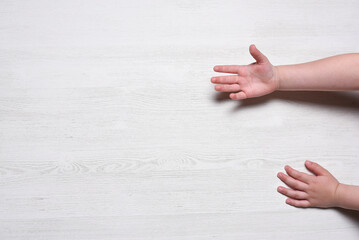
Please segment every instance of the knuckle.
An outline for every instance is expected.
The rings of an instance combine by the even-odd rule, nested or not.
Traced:
[[[293,197],[297,199],[301,196],[300,195],[298,192],[293,192]]]
[[[317,177],[311,176],[309,176],[308,180],[308,184],[311,184],[315,182],[316,178]]]
[[[286,178],[285,183],[289,185],[291,187],[295,187],[296,183],[290,179],[288,178]]]
[[[292,185],[294,188],[298,188],[299,185],[297,181],[292,181]]]
[[[317,185],[319,182],[317,177],[316,178],[312,179],[312,182],[311,180],[312,185]]]
[[[291,169],[290,172],[290,174],[294,177],[298,177],[299,174],[298,173],[296,170]]]
[[[283,180],[288,181],[289,177],[285,174],[283,174],[285,173],[281,174],[281,176]]]
[[[306,204],[307,207],[315,207],[315,203],[313,201],[309,199]]]

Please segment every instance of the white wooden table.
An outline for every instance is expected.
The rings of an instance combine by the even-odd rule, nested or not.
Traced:
[[[304,171],[304,161],[308,159],[318,162],[330,170],[342,182],[359,185],[359,93],[298,93],[278,92],[265,97],[237,102],[216,94],[210,81],[215,64],[249,64],[253,61],[248,52],[249,44],[254,43],[275,65],[299,63],[341,53],[359,52],[359,2],[355,0],[245,1],[193,1],[187,0],[173,1],[67,0],[63,1],[31,0],[1,0],[0,5],[0,239],[192,239],[355,239],[359,237],[359,217],[357,213],[332,209],[297,209],[284,204],[285,198],[275,191],[280,182],[275,175],[287,164]]]

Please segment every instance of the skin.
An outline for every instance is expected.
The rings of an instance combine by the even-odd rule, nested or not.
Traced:
[[[286,174],[280,171],[277,175],[280,180],[289,187],[278,186],[277,191],[287,197],[286,202],[288,204],[296,207],[300,207],[304,208],[309,207],[326,208],[337,207],[355,210],[359,210],[359,187],[340,183],[338,181],[330,172],[318,164],[310,161],[306,161],[305,165],[308,170],[313,173],[313,175],[297,171],[289,166],[285,166]]]
[[[214,67],[214,71],[224,73],[230,73],[234,75],[212,77],[211,82],[217,84],[215,90],[223,92],[231,92],[230,98],[236,100],[249,98],[262,96],[270,93],[278,89],[279,86],[277,70],[261,52],[253,45],[251,45],[249,50],[256,62],[248,65],[220,65]]]
[[[214,72],[229,73],[230,75],[212,77],[211,82],[215,84],[215,90],[217,91],[230,93],[229,97],[234,100],[239,100],[266,95],[278,90],[287,91],[296,91],[300,90],[313,91],[359,90],[359,53],[343,54],[301,64],[273,66],[265,55],[260,52],[253,44],[249,48],[249,52],[256,61],[248,65],[219,65],[214,67]],[[305,166],[313,175],[297,171],[289,166],[285,166],[286,173],[281,172],[276,176],[289,187],[278,187],[277,191],[288,197],[285,203],[297,207],[316,207],[321,208],[340,207],[359,211],[359,187],[340,183],[329,171],[314,162],[306,161]]]
[[[306,63],[290,65],[273,66],[265,55],[264,55],[252,44],[249,49],[250,53],[256,62],[246,65],[219,65],[214,67],[214,72],[229,73],[233,75],[211,77],[211,82],[215,84],[215,90],[222,92],[230,92],[230,98],[236,100],[262,96],[278,90],[293,91],[303,90],[310,91],[327,91],[350,90],[359,90],[359,53],[344,54],[326,58]]]

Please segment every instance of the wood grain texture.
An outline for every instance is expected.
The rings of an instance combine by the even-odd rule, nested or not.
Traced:
[[[287,206],[275,188],[280,184],[275,175],[287,164],[304,171],[304,160],[308,159],[319,162],[330,170],[341,182],[359,185],[359,96],[357,92],[277,92],[265,97],[237,102],[228,100],[228,96],[215,93],[209,80],[214,74],[211,68],[217,64],[245,64],[253,62],[247,48],[253,42],[276,64],[299,63],[345,52],[359,52],[358,1],[351,0],[249,1],[144,1],[91,0],[87,1],[5,0],[0,2],[0,239],[9,239],[259,239],[356,239],[359,235],[359,218],[357,214],[345,211],[312,209],[297,209]]]

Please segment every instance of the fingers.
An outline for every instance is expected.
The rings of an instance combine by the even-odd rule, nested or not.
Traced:
[[[217,85],[215,86],[215,90],[225,92],[236,92],[240,91],[240,86],[237,84],[231,84],[229,85]]]
[[[305,208],[310,207],[310,202],[307,200],[298,200],[290,198],[289,197],[286,201],[286,203],[292,206],[296,207]]]
[[[242,92],[235,93],[231,93],[229,97],[234,100],[242,100],[247,98],[247,96],[245,92],[241,91]]]
[[[318,176],[327,175],[331,175],[328,170],[327,170],[318,164],[310,161],[306,161],[305,164],[306,168],[314,174]]]
[[[238,75],[229,75],[227,76],[222,76],[216,77],[212,77],[211,80],[212,83],[223,84],[232,84],[239,83],[239,79]]]
[[[301,200],[306,199],[307,199],[308,195],[308,194],[304,192],[291,189],[280,186],[280,187],[277,188],[277,191],[282,194],[290,198],[295,199]]]
[[[252,56],[257,62],[258,63],[264,63],[268,61],[267,57],[260,52],[253,43],[252,45],[250,45],[249,49],[250,53]]]
[[[307,183],[314,177],[310,175],[302,172],[300,172],[294,169],[287,165],[286,167],[285,165],[285,169],[287,173],[287,174],[295,179],[299,180],[305,183]]]
[[[305,184],[305,183],[295,179],[281,172],[277,174],[278,178],[284,183],[291,188],[297,190],[301,190],[303,191],[307,189],[307,184]]]
[[[230,73],[237,74],[240,67],[239,65],[218,65],[213,68],[215,72]]]
[[[240,91],[241,89],[240,85],[238,84],[241,78],[237,75],[232,75],[228,76],[224,76],[212,77],[211,80],[212,83],[221,84],[215,86],[215,90],[225,92],[238,92],[230,94],[230,98],[234,100],[239,100],[246,99],[247,97],[246,93],[242,91]],[[218,67],[217,65],[215,68]],[[227,67],[229,66],[224,66]]]

